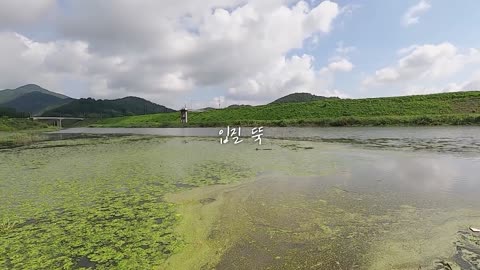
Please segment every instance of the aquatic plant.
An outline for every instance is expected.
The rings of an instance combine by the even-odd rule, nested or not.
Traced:
[[[177,147],[185,144],[179,139],[168,140],[149,136],[117,137],[81,138],[66,140],[39,142],[27,147],[12,149],[0,153],[1,162],[0,167],[0,214],[3,219],[0,225],[0,268],[11,269],[75,269],[79,268],[112,269],[149,269],[160,266],[164,260],[184,245],[181,235],[174,234],[174,229],[181,217],[176,211],[176,206],[162,199],[166,193],[198,186],[230,183],[252,175],[248,168],[223,161],[203,160],[209,156],[216,160],[214,152],[184,160]],[[200,144],[187,144],[191,151],[198,153],[199,147],[203,148],[213,142],[205,142]],[[227,154],[226,149],[218,148]],[[180,165],[182,169],[175,169]]]
[[[350,152],[343,159],[356,161],[348,166],[338,156],[346,147],[312,142],[266,140],[265,147],[270,151],[256,151],[256,144],[221,145],[214,138],[159,138],[151,136],[103,136],[85,137],[54,141],[37,142],[27,146],[0,151],[0,269],[182,269],[206,267],[230,268],[235,265],[284,268],[309,267],[317,268],[358,267],[371,264],[367,257],[398,246],[395,241],[404,240],[389,232],[412,227],[404,236],[419,235],[417,228],[442,214],[441,222],[448,221],[445,226],[429,226],[444,231],[466,225],[448,222],[463,222],[464,216],[475,216],[470,212],[463,213],[456,208],[446,209],[436,205],[440,203],[450,204],[444,198],[423,209],[405,204],[415,204],[409,197],[391,192],[361,192],[338,184],[350,182],[358,162],[368,162],[373,152],[359,159]],[[166,199],[189,192],[198,196],[175,202]],[[446,244],[444,250],[450,251],[451,237],[434,243]],[[250,256],[259,259],[246,262],[243,258]],[[401,243],[416,245],[410,238]],[[473,218],[468,222],[475,224],[478,219]],[[436,255],[437,249],[427,249]]]
[[[2,234],[6,233],[14,228],[17,224],[17,222],[15,221],[10,221],[9,219],[5,219],[0,222],[0,234]]]

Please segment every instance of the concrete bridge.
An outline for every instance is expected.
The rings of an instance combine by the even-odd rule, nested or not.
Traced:
[[[32,120],[43,121],[53,121],[54,125],[60,127],[62,127],[62,121],[65,120],[72,120],[83,121],[84,119],[85,118],[67,117],[31,117]]]

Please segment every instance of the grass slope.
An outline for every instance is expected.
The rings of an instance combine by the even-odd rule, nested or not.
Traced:
[[[480,91],[471,91],[425,95],[361,99],[327,99],[303,103],[284,103],[250,107],[229,108],[220,110],[212,110],[204,112],[189,112],[189,126],[255,125],[276,126],[350,126],[373,125],[439,125],[443,124],[456,125],[480,124]],[[178,113],[159,114],[113,118],[100,120],[90,125],[101,127],[156,127],[181,126]]]

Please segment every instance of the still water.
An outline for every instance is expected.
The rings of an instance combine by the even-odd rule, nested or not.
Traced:
[[[480,236],[468,230],[470,226],[480,228],[480,128],[440,127],[432,128],[267,128],[261,147],[246,136],[243,143],[219,145],[218,129],[73,129],[57,132],[53,140],[22,147],[0,150],[0,269],[55,269],[59,268],[108,269],[396,269],[480,269]],[[72,133],[97,134],[93,137],[72,137]],[[124,133],[129,136],[113,136]]]
[[[305,140],[325,142],[357,144],[368,147],[404,149],[413,150],[429,150],[447,152],[480,152],[480,127],[347,127],[337,128],[333,127],[321,128],[274,127],[265,127],[264,132],[264,136],[268,138],[273,138],[295,140]],[[52,133],[55,134],[128,134],[147,135],[193,137],[219,137],[219,132],[222,128],[71,128]],[[242,127],[242,136],[250,137],[252,128]]]

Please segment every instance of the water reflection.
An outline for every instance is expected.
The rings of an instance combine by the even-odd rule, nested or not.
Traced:
[[[295,140],[305,140],[338,143],[344,143],[373,148],[379,148],[413,150],[423,150],[441,152],[464,153],[480,153],[480,127],[464,127],[358,127],[326,128],[266,127],[264,133],[266,138],[273,138]],[[191,137],[217,137],[220,128],[73,128],[54,132],[54,134],[126,134],[149,135],[168,136]],[[251,136],[251,128],[245,127],[242,130],[242,136],[248,137]]]
[[[348,173],[344,173],[341,178],[348,179],[347,185],[360,190],[379,191],[393,190],[410,194],[417,194],[421,196],[461,196],[473,199],[478,199],[478,193],[480,190],[480,183],[477,172],[480,167],[480,161],[477,159],[466,159],[448,155],[434,154],[424,154],[404,152],[389,152],[388,154],[374,151],[357,152],[353,151],[343,157],[348,165]]]

